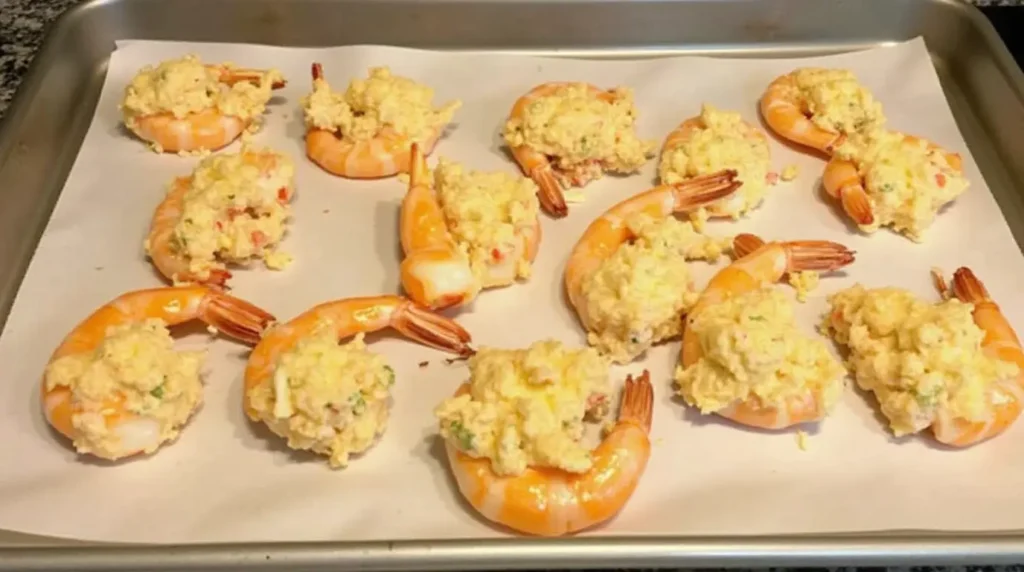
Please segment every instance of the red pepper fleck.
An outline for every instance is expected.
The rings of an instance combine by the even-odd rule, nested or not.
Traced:
[[[779,178],[779,174],[774,172],[769,172],[766,176],[766,182],[771,185],[775,185]]]
[[[218,231],[222,231],[223,229],[223,223],[220,221],[216,221],[215,223],[215,227]]]
[[[289,196],[288,195],[288,189],[285,187],[283,187],[278,190],[278,200],[283,203],[288,201]]]
[[[492,250],[492,258],[497,261],[499,261],[503,258],[503,254],[499,249],[495,248],[493,249]]]
[[[266,242],[267,238],[266,234],[261,231],[252,231],[251,235],[252,241],[256,246],[260,246]]]
[[[937,183],[940,188],[941,188],[945,187],[947,180],[946,182],[946,178],[943,173],[938,173],[935,177]]]

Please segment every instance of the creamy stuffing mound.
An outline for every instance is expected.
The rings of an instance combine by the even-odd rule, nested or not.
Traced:
[[[393,369],[386,364],[384,358],[367,350],[362,332],[345,344],[339,344],[333,323],[326,320],[319,323],[314,331],[297,342],[294,347],[280,355],[270,381],[249,390],[249,403],[259,418],[276,434],[286,439],[288,447],[298,450],[309,450],[328,457],[331,468],[344,468],[349,464],[350,456],[367,451],[385,431],[389,420],[390,390],[395,378]]]
[[[472,267],[485,285],[490,285],[484,274],[489,265],[504,263],[509,256],[516,256],[516,278],[529,279],[532,265],[525,255],[523,239],[538,224],[539,204],[536,184],[528,178],[503,172],[483,172],[466,169],[457,163],[441,158],[434,172],[435,189],[449,229],[460,248],[470,260]]]
[[[581,281],[582,314],[586,316],[588,325],[588,343],[619,364],[629,363],[655,344],[682,335],[682,316],[696,301],[700,294],[693,285],[688,260],[716,260],[731,249],[731,238],[711,238],[695,231],[693,225],[670,216],[659,220],[640,214],[624,221],[636,239],[620,246],[589,275]]]
[[[214,109],[223,115],[236,117],[246,121],[256,119],[262,115],[270,98],[274,83],[282,81],[283,77],[279,71],[274,69],[258,72],[255,76],[259,83],[241,81],[231,84],[222,80],[225,73],[238,68],[232,64],[206,65],[195,55],[187,55],[181,58],[164,61],[156,66],[146,66],[135,76],[126,88],[121,107],[126,125],[131,129],[135,129],[139,118],[157,114],[170,114],[179,119],[184,118],[188,115]]]
[[[657,141],[639,139],[635,131],[637,116],[632,89],[619,87],[605,93],[594,93],[583,82],[560,86],[550,93],[535,98],[527,104],[521,116],[510,118],[504,127],[504,140],[512,147],[526,146],[549,157],[562,184],[568,186],[582,186],[608,172],[630,174],[639,170],[656,152]]]
[[[462,104],[458,99],[436,109],[433,105],[434,90],[410,79],[392,74],[388,67],[372,67],[367,79],[353,79],[344,93],[333,92],[324,78],[314,79],[312,92],[302,100],[307,127],[338,133],[344,140],[367,141],[377,137],[386,131],[410,144],[431,139],[449,122]]]
[[[764,407],[783,407],[788,400],[802,398],[809,394],[818,396],[826,411],[831,410],[842,394],[845,370],[820,339],[813,339],[801,333],[796,325],[793,305],[786,296],[774,288],[766,287],[733,296],[704,308],[691,319],[687,336],[696,335],[703,357],[688,367],[678,366],[675,376],[678,394],[690,405],[698,407],[702,413],[711,413],[723,410],[737,402],[753,401]]]
[[[183,200],[181,215],[171,237],[172,249],[188,259],[190,271],[201,277],[208,276],[211,270],[226,268],[226,263],[244,265],[259,258],[268,269],[279,270],[285,268],[292,260],[292,256],[277,249],[287,229],[295,170],[294,163],[286,155],[265,151],[254,152],[244,151],[238,154],[217,154],[202,160],[193,173]],[[146,249],[148,253],[152,246],[147,240]]]
[[[733,196],[709,208],[702,207],[690,215],[697,221],[704,221],[710,213],[728,216],[737,219],[759,205],[765,197],[770,181],[770,150],[765,136],[757,129],[746,123],[738,113],[719,110],[706,104],[702,106],[700,118],[701,126],[693,130],[689,136],[679,140],[664,150],[659,167],[659,176],[663,184],[676,184],[698,176],[711,174],[726,169],[737,170],[736,180],[743,183]]]
[[[969,184],[962,172],[949,163],[946,153],[917,138],[909,138],[898,132],[882,130],[876,132],[859,147],[841,149],[837,156],[853,160],[857,165],[874,214],[874,223],[860,227],[866,232],[873,232],[886,225],[916,242],[923,240],[923,234],[934,221],[939,210],[965,192]]]
[[[913,434],[929,427],[941,413],[972,422],[982,422],[990,419],[993,405],[1012,399],[1003,384],[1014,381],[1019,371],[1018,366],[986,355],[981,347],[985,334],[972,320],[973,305],[952,299],[936,303],[925,302],[910,292],[899,288],[865,288],[859,284],[828,297],[831,307],[822,329],[830,333],[837,342],[849,348],[848,364],[860,388],[874,393],[895,437]]]
[[[163,444],[173,440],[202,402],[201,368],[206,354],[202,351],[176,351],[167,324],[158,318],[144,321],[109,328],[103,340],[94,350],[65,356],[53,361],[45,370],[45,385],[47,393],[59,388],[69,389],[73,413],[71,421],[76,433],[73,442],[78,453],[94,453],[105,458],[116,459],[130,453],[115,426],[120,411],[154,423],[158,430],[158,439],[147,434],[139,435],[139,441],[148,443],[145,453],[151,453]]]
[[[541,340],[524,349],[515,350],[483,348],[467,362],[470,370],[469,392],[445,400],[435,409],[442,437],[458,450],[472,457],[488,459],[493,472],[500,476],[519,476],[528,468],[554,468],[574,473],[584,473],[592,467],[591,448],[584,444],[585,420],[598,420],[607,414],[610,394],[609,363],[592,348],[572,349],[555,340]]]
[[[815,125],[827,131],[855,136],[870,133],[883,127],[886,121],[881,104],[859,81],[850,70],[814,68],[802,68],[792,73],[794,81],[792,99],[803,102],[804,110]]]

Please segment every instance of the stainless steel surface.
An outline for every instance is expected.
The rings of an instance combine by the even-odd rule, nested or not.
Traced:
[[[484,49],[508,52],[603,58],[692,54],[740,57],[781,57],[836,53],[924,36],[960,129],[1007,218],[1018,244],[1024,244],[1024,162],[1016,160],[1024,155],[1024,77],[986,19],[974,8],[955,0],[565,0],[554,2],[518,0],[94,0],[66,13],[50,33],[0,128],[0,329],[93,115],[109,55],[117,38],[235,42],[309,46],[373,43],[448,50]],[[0,531],[0,570],[184,570],[497,569],[551,567],[669,567],[802,565],[1006,564],[1024,562],[1024,532],[934,534],[902,532],[826,536],[525,539],[474,541],[224,545],[165,547],[97,545]]]

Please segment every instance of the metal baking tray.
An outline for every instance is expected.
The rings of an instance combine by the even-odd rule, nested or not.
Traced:
[[[1020,244],[1024,244],[1024,143],[1024,75],[980,11],[957,0],[131,0],[91,0],[67,12],[51,30],[0,127],[0,329],[5,322],[23,276],[90,123],[116,39],[238,42],[291,46],[382,44],[445,50],[482,50],[592,58],[652,57],[681,54],[756,57],[808,56],[862,49],[924,36],[960,129]],[[551,540],[516,538],[480,541],[404,541],[158,546],[93,544],[0,531],[0,570],[309,570],[518,569],[545,567],[718,567],[949,564],[1003,564],[1024,562],[1024,531],[981,533],[878,532],[862,534],[749,537],[574,538]]]

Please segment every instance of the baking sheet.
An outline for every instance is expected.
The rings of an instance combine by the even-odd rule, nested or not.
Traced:
[[[929,268],[969,265],[979,274],[1013,323],[1021,323],[1021,308],[1012,302],[1014,280],[1024,275],[1020,253],[958,132],[921,39],[876,50],[801,60],[734,60],[685,57],[642,61],[580,61],[362,46],[326,49],[123,41],[111,59],[97,113],[0,338],[0,358],[10,381],[0,388],[5,410],[0,430],[11,437],[0,455],[0,528],[98,541],[173,543],[237,541],[416,539],[499,537],[508,533],[481,522],[464,506],[446,473],[431,409],[465,378],[464,367],[442,365],[443,353],[392,338],[379,338],[372,348],[386,355],[397,373],[392,424],[378,447],[343,471],[330,471],[320,458],[285,451],[279,441],[246,420],[239,405],[244,351],[225,340],[211,343],[204,408],[175,444],[150,458],[112,464],[80,460],[48,430],[38,406],[38,379],[49,353],[65,332],[92,309],[124,291],[161,284],[140,251],[150,216],[172,177],[188,173],[197,159],[152,154],[120,128],[117,107],[123,87],[139,67],[191,51],[205,59],[281,68],[291,83],[273,101],[264,129],[254,140],[294,155],[298,166],[294,224],[283,246],[298,258],[286,272],[239,271],[233,291],[286,319],[322,300],[398,291],[397,207],[405,189],[399,181],[347,181],[328,175],[304,159],[299,101],[309,88],[309,62],[322,61],[328,78],[337,89],[375,64],[434,86],[438,103],[459,97],[465,104],[436,152],[473,168],[516,170],[499,145],[499,129],[513,100],[538,82],[569,79],[635,87],[641,136],[659,139],[706,101],[757,122],[756,99],[772,77],[803,65],[850,67],[884,104],[891,125],[963,153],[972,188],[936,222],[923,246],[885,232],[866,238],[853,233],[816,188],[823,162],[773,141],[774,165],[798,164],[801,176],[772,190],[764,206],[739,224],[711,224],[713,233],[755,232],[769,239],[813,238],[841,241],[860,253],[847,275],[824,278],[816,297],[798,308],[808,332],[824,307],[824,294],[854,283],[903,286],[930,296]],[[942,451],[923,439],[890,440],[871,403],[852,389],[801,452],[791,432],[772,434],[743,430],[711,418],[700,418],[670,397],[677,342],[653,350],[644,361],[615,369],[616,378],[649,367],[656,384],[652,458],[642,483],[620,517],[591,535],[769,534],[903,529],[996,530],[1024,528],[1015,484],[1024,479],[1024,464],[1012,450],[1023,429],[1016,427],[998,440],[967,451]],[[532,282],[483,294],[472,308],[457,313],[478,344],[519,347],[545,336],[582,344],[583,335],[561,297],[561,269],[568,250],[590,220],[616,201],[652,186],[656,160],[636,176],[596,181],[563,221],[543,220],[544,238]],[[714,267],[697,263],[698,279],[707,279]]]

